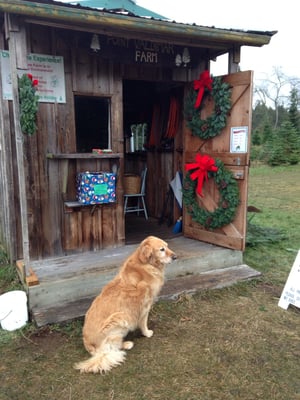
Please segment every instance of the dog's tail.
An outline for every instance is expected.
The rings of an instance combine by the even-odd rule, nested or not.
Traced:
[[[95,349],[90,349],[88,343],[84,340],[86,349],[93,355],[89,359],[75,364],[73,367],[81,372],[106,373],[123,362],[126,357],[126,353],[122,347],[122,340],[129,330],[127,321],[122,312],[118,312],[111,315],[102,326],[99,335],[104,336],[104,338],[100,346]]]
[[[126,355],[126,351],[122,350],[116,348],[114,349],[110,349],[106,351],[105,350],[94,354],[93,356],[86,360],[75,364],[73,367],[83,373],[90,373],[88,372],[97,373],[105,373],[109,371],[113,368],[124,362]]]

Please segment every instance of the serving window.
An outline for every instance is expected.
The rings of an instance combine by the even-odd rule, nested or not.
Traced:
[[[107,149],[111,148],[110,110],[111,108],[111,99],[107,97],[86,96],[82,95],[75,95],[74,101],[75,107],[76,138],[77,153],[91,153],[93,148],[102,149]]]

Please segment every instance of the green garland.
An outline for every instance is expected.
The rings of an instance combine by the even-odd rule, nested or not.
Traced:
[[[20,123],[22,132],[32,136],[36,130],[36,116],[38,109],[38,100],[39,98],[36,94],[36,87],[38,84],[38,80],[32,80],[32,74],[25,74],[18,78],[19,93],[20,111]]]
[[[220,198],[218,208],[211,212],[199,206],[197,202],[196,191],[196,187],[197,181],[193,181],[190,177],[190,173],[188,172],[184,180],[183,191],[183,200],[187,208],[188,213],[191,215],[193,220],[208,229],[215,229],[226,225],[233,221],[238,206],[240,202],[238,185],[234,177],[230,171],[225,168],[221,160],[216,159],[215,165],[218,167],[218,171],[214,173],[209,173],[209,176],[213,176],[220,193]]]
[[[197,136],[202,139],[207,139],[212,138],[218,135],[226,125],[227,115],[231,108],[231,92],[229,84],[225,82],[224,83],[220,77],[214,77],[212,84],[212,96],[215,104],[213,113],[206,119],[200,119],[200,111],[201,107],[195,108],[195,104],[197,96],[197,92],[193,89],[191,89],[186,98],[184,109],[184,114],[188,128],[192,131],[193,136]]]

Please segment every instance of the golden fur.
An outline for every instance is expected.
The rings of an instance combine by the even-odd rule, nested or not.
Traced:
[[[77,363],[74,367],[82,372],[104,373],[123,362],[126,354],[125,350],[131,349],[134,345],[132,341],[122,341],[130,331],[140,328],[143,335],[149,338],[153,335],[153,331],[148,329],[148,317],[150,309],[164,282],[164,266],[176,258],[175,253],[169,249],[167,243],[156,237],[149,235],[139,246],[133,254],[129,256],[114,279],[104,287],[99,296],[94,300],[86,314],[83,329],[83,340],[85,348],[92,355],[88,360]]]

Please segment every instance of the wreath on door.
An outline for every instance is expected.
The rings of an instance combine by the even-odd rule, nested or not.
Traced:
[[[217,77],[211,78],[208,71],[204,71],[200,76],[199,80],[195,80],[193,83],[193,87],[186,96],[184,107],[184,116],[186,120],[188,128],[191,130],[193,136],[196,136],[202,139],[210,139],[220,134],[223,128],[225,128],[228,114],[231,108],[231,92],[230,85],[223,81],[221,77]],[[202,100],[205,93],[210,93],[214,101],[214,111],[207,119],[201,119],[200,113]]]
[[[238,185],[232,173],[224,167],[223,161],[217,159],[215,160],[206,155],[197,154],[195,163],[186,164],[185,169],[188,171],[184,179],[183,192],[183,202],[187,208],[187,212],[191,215],[193,220],[208,229],[215,229],[226,225],[233,221],[235,217],[237,208],[240,202]],[[197,199],[197,194],[203,197],[202,190],[202,186],[205,180],[210,178],[214,179],[220,194],[218,206],[214,211],[209,211],[199,206]]]

